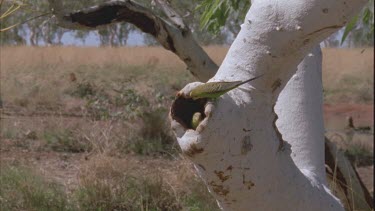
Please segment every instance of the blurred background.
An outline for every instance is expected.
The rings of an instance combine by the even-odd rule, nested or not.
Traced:
[[[150,36],[141,32],[133,25],[125,23],[112,25],[96,30],[70,30],[58,27],[48,14],[38,18],[32,18],[50,11],[47,0],[36,0],[32,2],[3,0],[0,9],[0,14],[4,14],[17,7],[19,2],[25,5],[8,16],[0,19],[0,29],[12,27],[0,33],[0,89],[1,126],[0,139],[0,202],[2,210],[218,210],[217,205],[193,170],[192,165],[179,154],[180,150],[169,127],[168,110],[177,91],[195,79],[186,69],[186,65],[175,55],[162,47]],[[374,50],[373,0],[367,7],[345,27],[322,42],[323,60],[324,118],[327,138],[336,143],[357,169],[366,186],[373,196],[373,150]],[[245,13],[250,5],[245,1],[235,1],[239,5],[223,5],[224,12],[207,14],[207,0],[190,1],[174,0],[170,3],[184,17],[195,37],[217,64],[221,63],[238,32]],[[69,12],[106,2],[104,0],[65,1],[64,8]],[[161,12],[149,1],[143,0],[138,2],[163,17]]]

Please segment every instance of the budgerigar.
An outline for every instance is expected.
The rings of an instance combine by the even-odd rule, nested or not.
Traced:
[[[194,100],[202,98],[208,98],[215,99],[228,92],[229,91],[238,87],[241,85],[256,79],[262,76],[262,75],[243,81],[222,82],[210,82],[203,84],[200,85],[196,87],[192,90],[190,91],[189,96]]]

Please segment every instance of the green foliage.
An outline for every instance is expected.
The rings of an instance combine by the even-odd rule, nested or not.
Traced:
[[[72,131],[66,129],[62,130],[58,130],[54,129],[55,130],[48,130],[43,133],[43,138],[46,142],[47,146],[51,148],[53,151],[62,152],[67,152],[78,153],[83,152],[90,151],[92,147],[90,143],[84,139],[78,139],[74,136]]]
[[[374,26],[374,0],[369,0],[368,4],[366,6],[361,12],[360,14],[352,18],[346,26],[341,41],[341,46],[347,38],[350,33],[354,33],[354,38],[357,42],[363,40],[367,42],[368,44],[372,44],[373,46]]]
[[[72,91],[71,95],[76,96],[82,98],[88,98],[95,95],[96,94],[96,90],[93,84],[89,82],[82,82],[77,84],[75,90]]]
[[[238,0],[201,0],[201,3],[195,9],[202,12],[200,19],[200,25],[201,29],[206,29],[214,34],[218,34],[223,26],[228,25],[239,24],[238,20],[242,21],[245,17],[246,13],[251,5],[250,1]],[[353,38],[356,42],[363,43],[366,45],[373,45],[374,27],[374,13],[373,9],[374,5],[374,0],[369,0],[368,5],[362,10],[361,14],[354,17],[347,25],[344,31],[343,35],[341,39],[341,44],[343,44],[350,34],[350,33],[354,33]],[[232,23],[234,22],[230,20],[237,20],[237,22]]]
[[[27,0],[13,0],[9,1],[1,1],[0,14],[0,45],[9,44],[26,44],[26,40],[25,37],[27,33],[27,28],[23,26],[26,24],[31,31],[33,35],[38,36],[35,30],[41,31],[35,27],[37,26],[39,28],[44,25],[48,25],[47,29],[53,28],[57,31],[57,26],[44,22],[45,18],[40,18],[43,17],[50,16],[53,14],[49,11],[48,6],[46,1],[37,1],[32,4]],[[50,40],[53,35],[52,33],[45,33],[45,40]],[[51,32],[51,30],[47,30],[44,32]]]
[[[195,9],[203,12],[201,17],[200,22],[201,29],[206,29],[215,34],[216,34],[220,31],[221,27],[225,25],[229,17],[232,15],[235,20],[243,20],[247,11],[251,4],[250,1],[236,0],[203,0]]]
[[[27,40],[30,45],[38,45],[42,42],[50,45],[54,44],[61,45],[63,36],[68,30],[62,28],[48,19],[52,16],[47,0],[39,0],[35,1],[27,0],[17,0],[5,1],[3,0],[0,9],[0,30],[4,33],[0,33],[0,45],[13,45],[26,44]],[[128,34],[135,28],[124,23],[119,25],[106,26],[99,31],[99,38],[102,45],[109,45],[114,46],[125,45],[127,40]],[[63,5],[66,11],[73,11],[104,2],[107,0],[83,0],[81,1],[64,1]],[[73,36],[79,39],[84,40],[89,35],[90,31],[75,31]]]
[[[228,42],[231,35],[236,35],[240,29],[239,26],[242,22],[251,4],[249,0],[206,0],[188,1],[176,0],[172,2],[173,6],[185,13],[195,13],[184,18],[185,20],[195,33],[196,37],[203,43],[216,43],[220,44]],[[4,33],[0,33],[0,45],[8,44],[13,45],[23,44],[38,45],[42,42],[45,44],[62,44],[62,37],[68,30],[58,27],[55,23],[48,21],[48,18],[43,16],[50,16],[49,6],[47,0],[41,0],[35,1],[24,0],[20,1],[5,1],[0,9],[0,14],[5,14],[10,7],[12,12],[4,18],[0,18],[0,28],[5,28],[13,26]],[[373,0],[369,0],[369,4],[358,17],[350,21],[345,29],[341,42],[342,43],[349,37],[357,42],[364,43],[361,45],[369,45],[373,44],[374,27],[373,14]],[[130,33],[137,30],[134,26],[126,23],[102,27],[98,32],[100,45],[121,46],[126,45]],[[63,5],[66,11],[73,11],[102,3],[107,0],[83,0],[81,1],[64,1]],[[73,36],[84,43],[90,32],[79,30],[72,32]],[[145,35],[146,44],[155,45],[155,40],[148,35]],[[150,2],[142,0],[141,3],[147,7],[151,7]],[[159,9],[153,9],[153,12],[160,13]],[[210,36],[206,31],[213,33],[215,37]],[[225,26],[225,32],[221,30]],[[15,3],[21,1],[21,4]],[[17,9],[18,5],[22,5]],[[353,36],[348,35],[353,34]]]
[[[79,82],[74,86],[73,90],[69,90],[66,92],[72,96],[81,98],[86,100],[86,104],[85,107],[90,114],[96,119],[102,119],[102,120],[111,118],[124,119],[133,119],[140,116],[149,109],[150,104],[148,100],[144,97],[138,94],[135,90],[128,88],[124,86],[118,89],[113,89],[115,92],[115,94],[110,94],[108,87],[101,88],[93,82],[87,81],[82,81],[84,82]]]
[[[150,105],[149,100],[132,89],[122,88],[119,92],[119,94],[115,96],[115,105],[120,107],[124,107],[122,113],[124,117],[130,119],[141,116],[142,115],[150,109]]]
[[[358,20],[358,15],[356,15],[347,25],[345,29],[344,33],[341,40],[341,43],[342,45],[348,35],[354,28],[355,27]]]
[[[45,181],[42,177],[32,173],[29,169],[18,167],[1,166],[0,177],[0,206],[1,210],[15,210],[27,210],[50,211],[73,210],[71,206],[69,206],[68,200],[66,195],[63,191],[62,187],[54,183]]]

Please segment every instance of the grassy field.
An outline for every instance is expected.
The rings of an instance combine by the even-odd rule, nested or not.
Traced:
[[[1,97],[0,102],[2,106],[0,152],[1,169],[0,174],[0,203],[3,210],[218,210],[217,206],[200,180],[194,173],[192,165],[179,154],[179,149],[166,121],[168,110],[176,92],[186,84],[194,80],[182,62],[171,53],[160,48],[91,48],[57,47],[34,48],[30,47],[2,47],[0,52],[1,70]],[[373,145],[371,141],[373,136],[373,49],[324,49],[323,72],[326,123],[328,130],[334,130],[329,135],[336,138],[347,152],[358,165],[367,186],[372,188],[373,184],[371,173]],[[371,130],[369,135],[354,135],[349,142],[344,130],[346,115],[352,115],[356,126],[369,126]],[[223,47],[207,47],[207,51],[217,63],[221,62],[228,50]]]

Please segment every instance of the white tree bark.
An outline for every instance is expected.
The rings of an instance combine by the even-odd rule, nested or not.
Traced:
[[[319,46],[316,46],[299,65],[296,74],[294,74],[280,94],[276,104],[275,111],[279,118],[276,122],[276,125],[282,135],[283,139],[287,141],[291,146],[292,153],[291,156],[297,167],[303,172],[311,172],[309,176],[313,176],[323,184],[326,185],[325,161],[324,156],[324,138],[323,103],[322,70],[322,54]]]
[[[207,106],[205,100],[193,101],[187,97],[190,90],[200,83],[189,84],[182,90],[171,109],[172,125],[183,152],[195,163],[196,169],[224,210],[343,210],[342,206],[326,187],[323,150],[321,109],[309,110],[315,106],[321,107],[321,85],[317,82],[305,83],[310,76],[318,79],[319,69],[314,72],[302,71],[296,74],[292,80],[294,85],[287,88],[275,109],[283,115],[282,121],[277,122],[274,106],[281,90],[296,71],[297,65],[308,52],[330,34],[342,27],[363,6],[366,1],[323,0],[291,1],[259,0],[253,3],[240,32],[217,73],[210,81],[227,81],[244,80],[264,73],[263,77],[230,92],[214,102],[208,101]],[[189,118],[183,115],[204,110],[206,117],[196,130],[188,129]],[[304,134],[303,130],[297,132],[293,126],[297,124],[300,128],[312,133]],[[299,89],[304,84],[310,93]],[[289,117],[290,109],[297,111]],[[314,114],[319,115],[315,119]],[[315,92],[314,87],[318,88]]]

